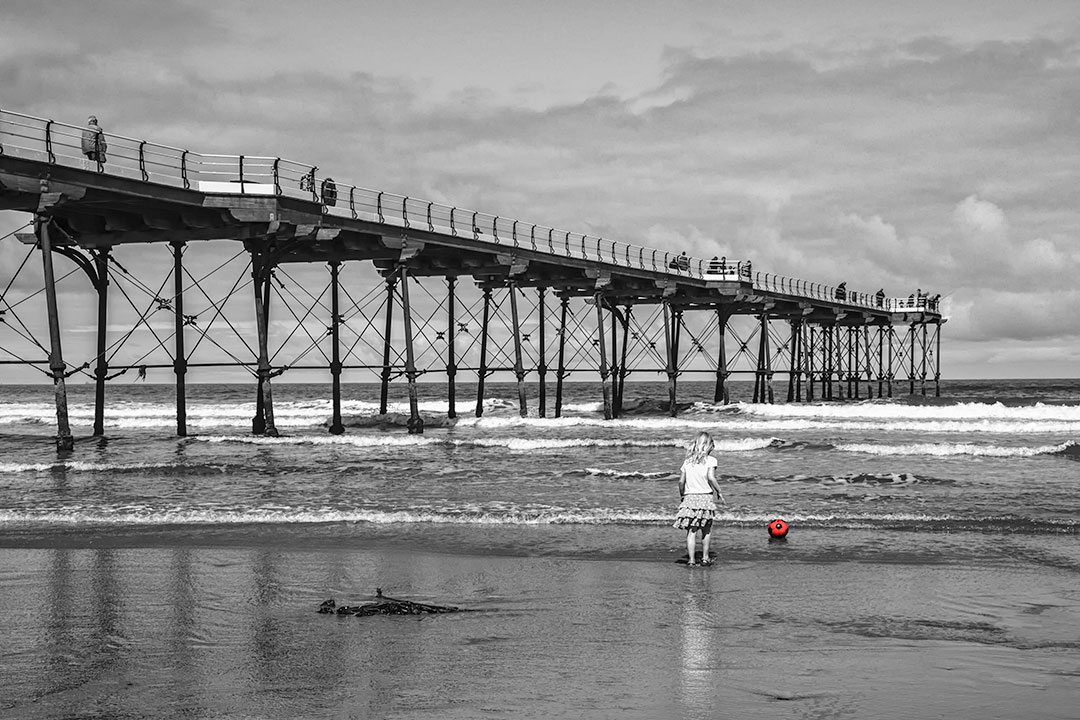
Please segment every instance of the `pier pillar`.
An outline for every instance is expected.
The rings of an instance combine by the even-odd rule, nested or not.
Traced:
[[[411,317],[411,308],[409,299],[407,263],[401,262],[399,266],[402,302],[402,307],[406,354],[405,371],[407,380],[410,412],[410,416],[407,425],[409,434],[422,434],[424,429],[424,423],[418,409],[418,391],[416,382],[418,374],[415,363],[414,342]]]
[[[391,369],[390,357],[392,348],[391,344],[393,321],[394,292],[398,276],[391,274],[386,277],[386,302],[384,332],[383,338],[384,342],[382,364],[380,396],[380,414],[385,415],[388,411],[388,391],[391,374]]]
[[[759,364],[762,369],[762,382],[761,403],[774,404],[774,393],[772,383],[774,373],[771,364],[771,350],[769,334],[769,322],[767,313],[761,313],[761,350],[759,358]]]
[[[597,315],[597,333],[600,358],[599,371],[602,389],[604,420],[612,420],[612,411],[611,396],[608,384],[609,369],[607,365],[606,347],[604,333],[603,302],[603,295],[598,291],[594,296]]]
[[[547,374],[546,355],[546,313],[545,300],[546,288],[538,287],[538,317],[539,345],[538,352],[539,406],[538,411],[539,417],[546,417],[546,378]]]
[[[813,323],[808,323],[807,334],[807,371],[806,398],[807,402],[814,402],[814,395],[815,355],[816,351],[814,327]]]
[[[568,311],[569,297],[564,295],[560,299],[560,316],[559,339],[557,355],[556,386],[555,417],[560,419],[562,410],[564,380],[566,376],[565,367],[565,357],[566,327]]]
[[[268,341],[269,323],[270,277],[272,266],[269,260],[268,243],[263,243],[263,247],[252,250],[255,313],[259,348],[258,363],[258,389],[256,415],[253,421],[253,433],[277,438],[278,434],[274,420],[271,381],[272,374],[269,359]]]
[[[95,372],[95,391],[94,436],[104,436],[104,411],[106,379],[108,374],[107,345],[107,321],[109,273],[108,265],[110,254],[110,247],[105,247],[96,251],[94,257],[96,268],[96,278],[95,282],[98,298],[97,329],[97,352]]]
[[[716,372],[713,403],[729,404],[729,390],[727,384],[727,380],[729,376],[728,370],[726,348],[726,333],[727,325],[731,312],[722,308],[717,308],[716,312],[718,323],[718,360]]]
[[[848,328],[849,352],[849,364],[850,368],[849,377],[849,388],[848,395],[852,398],[852,385],[854,392],[853,397],[857,400],[861,398],[861,341],[858,326],[852,326]]]
[[[935,342],[936,346],[934,374],[935,397],[940,397],[940,363],[941,341],[941,322],[935,324]]]
[[[329,432],[334,435],[341,435],[344,431],[341,414],[341,384],[342,364],[340,358],[340,326],[341,318],[339,306],[339,297],[340,293],[339,276],[341,261],[336,259],[330,261],[331,299],[331,323],[330,327],[331,343],[331,360],[330,369],[332,384],[332,415]]]
[[[920,395],[926,396],[927,360],[927,356],[929,348],[928,337],[928,324],[924,320],[921,324],[922,334],[921,351],[920,374]]]
[[[891,324],[888,326],[887,341],[888,348],[887,361],[887,389],[889,398],[893,398],[894,366],[893,361],[894,357],[893,340],[895,336],[895,329]]]
[[[619,411],[618,380],[618,341],[619,313],[616,305],[612,303],[609,308],[609,313],[611,321],[610,326],[611,339],[610,346],[610,360],[608,364],[611,384],[611,402],[612,418],[617,418]]]
[[[58,452],[67,452],[73,450],[74,442],[70,429],[65,380],[66,365],[62,357],[61,339],[56,292],[55,277],[52,259],[52,248],[50,240],[49,227],[51,220],[51,209],[61,198],[61,193],[42,193],[35,221],[35,231],[42,254],[44,280],[50,339],[49,367],[53,378],[57,421],[56,445]]]
[[[478,371],[477,392],[475,416],[479,418],[483,415],[483,406],[485,391],[485,380],[488,373],[487,364],[487,348],[489,332],[490,310],[492,290],[489,286],[483,289],[483,307],[479,366]]]
[[[172,241],[173,261],[174,296],[173,300],[174,314],[174,346],[175,344],[173,367],[175,379],[176,425],[177,436],[183,437],[187,436],[186,419],[186,378],[187,364],[184,338],[183,273],[182,257],[185,245],[184,241]]]
[[[873,374],[872,347],[871,336],[869,330],[869,326],[864,325],[862,329],[862,334],[864,365],[863,371],[867,385],[867,398],[872,400],[874,396],[873,389]]]
[[[665,337],[667,357],[667,367],[669,403],[669,412],[672,417],[676,416],[678,411],[677,404],[678,347],[681,312],[672,308],[666,300],[663,305],[664,313]]]
[[[516,379],[519,404],[519,415],[527,418],[527,401],[525,383],[525,372],[523,362],[521,326],[518,309],[516,281],[510,280],[508,284],[508,290],[510,297],[512,330],[514,335],[514,346],[515,356],[514,371]]]
[[[801,382],[802,366],[800,350],[800,338],[802,326],[802,319],[790,320],[790,362],[788,382],[787,403],[795,402],[798,394],[798,401],[801,402]]]
[[[456,410],[456,374],[457,370],[456,361],[455,333],[456,329],[455,308],[455,293],[456,277],[449,275],[446,279],[448,287],[447,300],[448,311],[446,369],[447,378],[448,404],[447,416],[452,419],[457,417]]]
[[[910,348],[909,355],[910,359],[909,372],[909,395],[915,395],[916,365],[916,357],[917,323],[912,323],[909,327],[908,334],[910,341]]]
[[[878,325],[877,330],[878,348],[877,352],[878,372],[878,390],[877,397],[880,399],[884,397],[883,393],[884,387],[885,366],[884,349],[884,336],[883,332],[884,328]]]
[[[628,374],[627,361],[629,330],[629,326],[632,313],[632,304],[625,304],[621,321],[622,327],[622,339],[621,356],[618,369],[618,385],[615,397],[615,411],[617,416],[622,414],[624,395],[625,381]]]

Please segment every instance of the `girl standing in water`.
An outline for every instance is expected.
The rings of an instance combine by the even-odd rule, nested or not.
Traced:
[[[708,432],[700,432],[687,450],[680,472],[679,488],[681,501],[673,527],[687,531],[688,564],[692,566],[699,564],[695,560],[696,532],[700,531],[702,535],[702,565],[710,565],[709,551],[712,525],[717,508],[716,502],[724,502],[715,474],[718,461],[712,454],[714,443]]]

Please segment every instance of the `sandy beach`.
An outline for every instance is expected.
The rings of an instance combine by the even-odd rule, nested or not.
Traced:
[[[1073,718],[1080,664],[1080,595],[1072,562],[1050,553],[1038,564],[1023,540],[996,538],[999,551],[960,557],[945,534],[936,556],[887,549],[890,540],[849,534],[850,556],[822,533],[794,533],[786,543],[769,543],[763,531],[727,530],[718,536],[719,564],[695,570],[678,564],[678,534],[664,529],[574,528],[579,550],[522,556],[498,552],[498,548],[546,532],[532,527],[470,533],[494,552],[438,552],[439,529],[376,534],[329,526],[305,541],[276,532],[236,528],[200,538],[189,531],[97,537],[11,540],[0,551],[0,609],[7,621],[1,690],[3,715],[10,718],[175,717],[240,718],[703,718],[708,717]],[[344,617],[316,614],[327,597],[353,604],[372,601],[376,586],[395,597],[460,606],[467,612],[421,617]],[[594,556],[589,550],[602,544],[624,550]]]

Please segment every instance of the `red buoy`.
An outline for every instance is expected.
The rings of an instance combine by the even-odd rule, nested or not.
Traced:
[[[789,528],[788,524],[783,520],[778,518],[771,521],[768,525],[768,530],[771,537],[776,538],[784,538],[788,532]]]

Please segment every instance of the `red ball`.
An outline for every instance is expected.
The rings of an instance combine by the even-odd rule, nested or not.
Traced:
[[[783,520],[778,518],[771,521],[768,525],[768,530],[771,537],[778,538],[785,537],[788,532],[789,528],[788,524]]]

